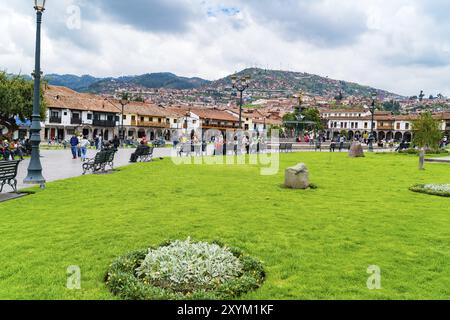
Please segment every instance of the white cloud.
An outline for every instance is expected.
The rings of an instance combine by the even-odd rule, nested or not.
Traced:
[[[304,1],[278,0],[278,6],[269,5],[275,1],[199,0],[177,0],[177,6],[165,6],[162,0],[128,1],[129,13],[118,19],[115,9],[124,11],[124,7],[111,6],[107,12],[99,9],[95,2],[83,0],[47,1],[48,8],[44,15],[43,54],[42,68],[47,73],[91,74],[95,76],[113,76],[168,71],[185,76],[199,76],[211,79],[216,79],[246,67],[255,66],[308,72],[369,85],[407,95],[417,94],[421,89],[430,94],[443,93],[450,96],[450,41],[447,37],[450,25],[442,16],[442,11],[449,6],[443,1],[408,0],[330,0]],[[7,2],[1,7],[0,67],[9,71],[29,73],[33,70],[34,45],[34,10],[23,1]],[[82,27],[79,31],[66,28],[67,6],[76,4],[81,6]],[[158,20],[153,16],[158,13]]]

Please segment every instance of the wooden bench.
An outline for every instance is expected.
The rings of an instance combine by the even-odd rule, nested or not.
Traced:
[[[15,161],[0,161],[0,183],[1,181],[0,189],[0,193],[2,192],[5,184],[7,184],[11,186],[15,193],[16,191],[17,193],[17,181],[16,179],[18,168],[20,161],[18,160]]]
[[[101,151],[96,154],[95,158],[91,159],[89,159],[85,162],[84,162],[82,166],[83,170],[83,175],[87,173],[88,171],[92,171],[94,173],[101,171],[103,172],[106,171],[106,166],[110,166],[112,170],[114,167],[114,160],[116,151],[111,149],[112,150],[105,150]]]
[[[153,160],[153,155],[154,147],[145,146],[145,147],[138,148],[135,153],[135,158],[136,156],[137,161],[142,162],[148,162]]]

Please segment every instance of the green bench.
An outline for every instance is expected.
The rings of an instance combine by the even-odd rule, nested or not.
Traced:
[[[17,191],[17,182],[16,178],[18,170],[18,166],[20,162],[19,160],[14,160],[16,161],[0,161],[0,193],[2,192],[5,185],[7,184],[12,187],[12,188],[16,193]]]
[[[114,169],[114,160],[116,152],[117,151],[112,149],[110,150],[105,150],[101,151],[96,154],[95,158],[91,159],[89,159],[85,162],[84,162],[82,166],[83,170],[83,175],[85,175],[88,171],[92,171],[92,173],[103,172],[107,171],[106,170],[107,165],[108,166],[112,169]]]

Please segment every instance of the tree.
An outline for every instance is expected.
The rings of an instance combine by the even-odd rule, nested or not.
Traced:
[[[395,114],[400,114],[401,108],[400,102],[392,100],[391,101],[383,103],[383,110],[391,112]]]
[[[413,139],[413,143],[420,148],[420,152],[419,169],[424,171],[425,151],[427,149],[437,149],[441,140],[443,136],[443,132],[441,130],[439,121],[434,119],[430,111],[425,113],[421,114],[419,118],[413,122],[412,130],[414,135]]]
[[[11,138],[13,133],[18,129],[16,122],[16,117],[22,121],[30,120],[32,116],[33,102],[33,95],[34,91],[33,86],[33,81],[27,80],[20,76],[9,76],[4,72],[0,72],[0,126],[6,127],[8,131],[6,134],[7,138]],[[43,98],[43,91],[41,87],[41,117],[45,117],[45,102]]]

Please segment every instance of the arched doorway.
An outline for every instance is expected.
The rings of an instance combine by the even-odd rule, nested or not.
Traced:
[[[405,132],[403,139],[407,142],[412,142],[412,134],[409,132]]]
[[[393,140],[394,136],[393,132],[388,132],[386,135],[386,140],[389,141]]]
[[[400,132],[396,132],[395,135],[395,141],[398,141],[399,142],[403,140],[403,134]]]
[[[349,132],[348,130],[347,138],[348,136],[348,140],[352,140],[354,136],[354,132],[350,130]]]
[[[383,131],[382,131],[378,133],[378,140],[384,140],[386,137],[386,133]]]
[[[91,130],[88,128],[83,128],[82,130],[82,134],[84,137],[93,138],[93,136],[90,136]]]
[[[138,138],[141,139],[145,137],[146,135],[145,130],[143,129],[139,129],[138,134]]]

